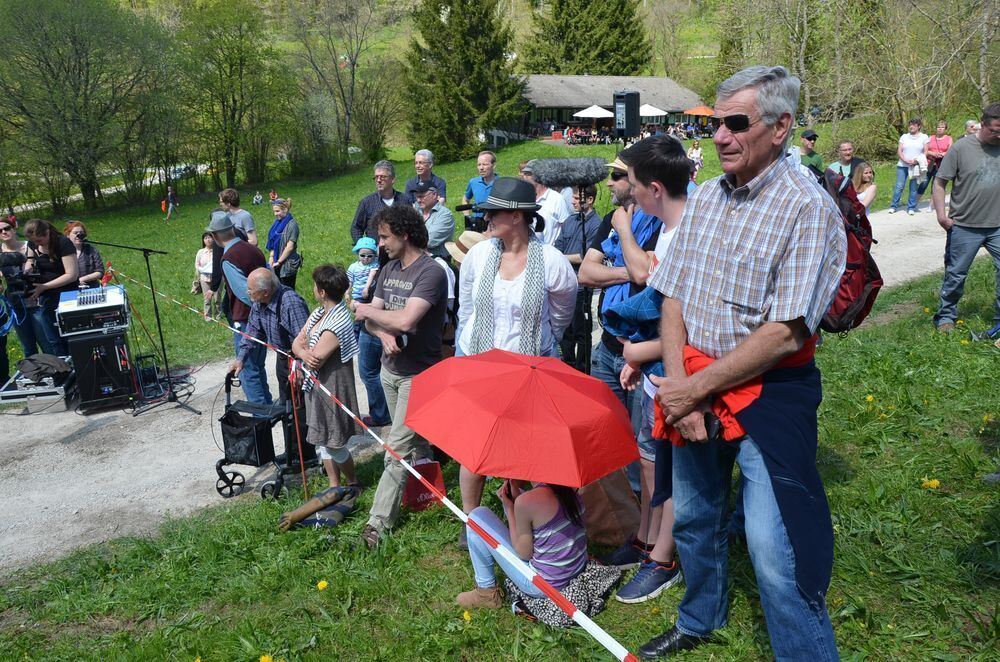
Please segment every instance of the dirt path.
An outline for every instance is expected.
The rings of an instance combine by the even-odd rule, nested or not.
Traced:
[[[58,556],[74,548],[125,535],[149,533],[168,515],[178,516],[222,501],[215,490],[214,464],[222,455],[213,441],[212,430],[219,437],[217,418],[221,415],[224,397],[219,395],[227,363],[221,361],[199,370],[192,405],[203,412],[201,417],[166,405],[135,418],[118,410],[82,417],[56,404],[44,412],[0,418],[0,444],[5,456],[0,483],[0,573]],[[877,244],[874,253],[888,286],[942,269],[944,234],[929,211],[923,209],[914,216],[877,212],[871,215]],[[270,477],[269,469],[240,468],[249,480],[246,498],[257,499],[255,488]],[[362,413],[367,411],[365,390],[358,384]],[[366,453],[374,452],[373,443],[361,440]]]

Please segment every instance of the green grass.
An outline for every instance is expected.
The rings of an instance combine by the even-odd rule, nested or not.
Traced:
[[[167,523],[154,536],[124,538],[73,552],[63,560],[21,571],[0,583],[0,646],[5,658],[60,660],[256,660],[264,653],[289,660],[340,659],[597,660],[608,656],[582,631],[551,631],[501,612],[475,612],[467,623],[452,599],[473,582],[468,558],[455,547],[458,524],[444,509],[405,515],[395,535],[374,555],[354,547],[372,496],[368,491],[357,512],[339,530],[277,533],[278,514],[299,504],[295,493],[282,503],[263,503],[254,494]],[[829,336],[818,352],[826,390],[820,416],[819,466],[827,488],[836,531],[836,559],[828,606],[844,660],[993,660],[1000,641],[1000,511],[996,491],[979,480],[1000,463],[1000,416],[996,396],[997,350],[988,343],[967,343],[963,332],[943,336],[933,333],[929,310],[935,306],[939,276],[930,276],[882,294],[870,321],[847,337]],[[278,191],[296,197],[308,263],[346,256],[345,227],[356,199],[370,188],[365,172],[328,182],[283,184]],[[95,219],[93,235],[172,249],[157,272],[162,287],[176,292],[190,281],[189,264],[203,218],[212,200],[188,201],[170,239],[157,212],[136,211]],[[746,551],[738,547],[734,551],[731,620],[713,644],[684,659],[757,660],[772,655]],[[675,588],[649,604],[612,604],[596,621],[632,651],[671,624],[683,588]],[[168,309],[168,341],[176,354],[190,360],[220,356],[228,351],[225,337],[214,338],[190,313]],[[982,260],[972,269],[961,308],[964,328],[985,329],[992,320],[993,268]],[[520,159],[560,152],[540,145],[524,145],[501,154],[501,172],[509,174]],[[471,171],[468,163],[439,168],[453,186]],[[372,485],[382,467],[376,459],[361,467],[362,479]],[[451,495],[458,498],[454,465],[445,472]],[[922,489],[923,478],[940,480],[939,489]],[[327,591],[315,589],[319,580],[330,582]]]

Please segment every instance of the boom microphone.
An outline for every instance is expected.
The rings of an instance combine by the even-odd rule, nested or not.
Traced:
[[[605,160],[597,157],[577,157],[573,158],[557,158],[537,159],[532,162],[532,174],[535,180],[541,184],[550,188],[559,189],[566,187],[585,187],[602,181],[608,177],[608,170]]]

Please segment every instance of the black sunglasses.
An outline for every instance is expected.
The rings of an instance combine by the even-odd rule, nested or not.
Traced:
[[[720,120],[723,125],[732,133],[739,133],[747,131],[755,122],[751,120],[749,115],[745,114],[735,114],[719,118],[715,118]]]
[[[629,174],[617,171],[613,171],[610,176],[613,181],[619,181],[623,179],[627,179]]]

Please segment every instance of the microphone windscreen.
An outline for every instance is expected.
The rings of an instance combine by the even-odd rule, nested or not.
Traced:
[[[597,157],[576,157],[574,158],[560,158],[538,159],[532,163],[534,179],[547,187],[556,188],[587,186],[603,181],[608,175],[608,171],[605,160]]]

